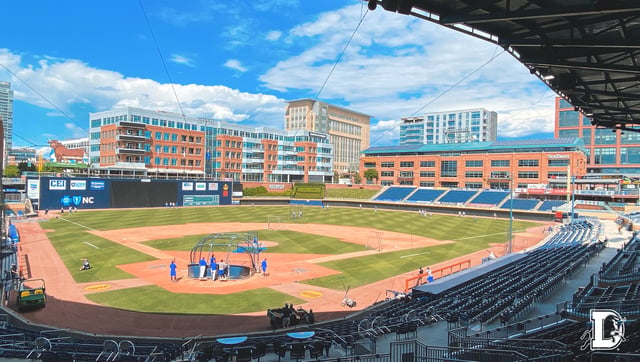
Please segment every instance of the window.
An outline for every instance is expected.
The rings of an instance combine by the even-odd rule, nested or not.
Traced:
[[[569,110],[565,111],[560,111],[559,114],[559,124],[558,122],[559,127],[578,127],[579,123],[579,112],[572,110]]]
[[[538,167],[539,165],[539,160],[538,160],[532,159],[534,160],[519,160],[518,163],[518,167]]]
[[[638,147],[622,147],[620,148],[621,158],[620,163],[623,164],[639,164],[640,162],[640,148]],[[633,132],[628,132],[631,133]]]
[[[440,171],[441,177],[457,177],[457,161],[453,160],[445,160],[440,162]]]
[[[510,165],[510,160],[491,160],[491,167],[509,167]]]
[[[421,161],[420,163],[420,167],[431,168],[435,168],[435,161]]]
[[[594,164],[616,164],[616,148],[594,148]]]
[[[483,173],[480,171],[466,171],[465,173],[465,177],[468,178],[481,178],[483,177]]]
[[[163,140],[168,141],[170,138],[170,134],[168,133],[164,133],[163,136]]]
[[[394,173],[394,171],[381,171],[381,177],[393,177]]]
[[[178,135],[176,134],[172,134],[171,137],[171,141],[175,141],[174,142],[178,141]]]
[[[482,183],[476,182],[469,182],[465,183],[465,188],[474,189],[481,189],[482,187]]]
[[[155,132],[155,139],[157,140],[161,140],[162,138],[162,132]]]
[[[551,167],[567,167],[569,164],[569,160],[567,159],[549,159],[548,162],[548,166]]]
[[[483,167],[483,161],[481,160],[468,160],[465,162],[465,166],[469,168],[470,167]]]
[[[535,179],[539,177],[537,171],[519,171],[518,174],[518,178],[531,179]]]
[[[376,163],[374,162],[365,162],[364,165],[365,168],[374,168],[376,167]]]
[[[435,176],[435,171],[420,171],[420,177],[423,178],[434,178]]]
[[[434,182],[430,181],[422,181],[418,184],[420,184],[420,187],[434,187]]]
[[[495,179],[507,179],[511,176],[510,175],[508,171],[492,171],[490,175],[490,178]]]
[[[640,144],[640,133],[636,132],[625,132],[625,133],[621,135],[620,139],[622,144]],[[586,144],[586,139],[585,142]]]
[[[400,167],[404,168],[409,167],[414,167],[414,162],[412,161],[401,161],[400,163]]]
[[[595,144],[598,145],[602,145],[615,144],[616,142],[616,135],[617,135],[615,130],[613,131],[610,129],[595,129]]]
[[[395,167],[395,166],[394,162],[381,162],[381,167],[384,168],[391,168]]]
[[[579,134],[578,129],[562,129],[560,130],[559,131],[559,137],[570,137],[574,138],[575,137],[579,137]]]
[[[561,178],[566,178],[567,176],[567,172],[559,171],[550,171],[547,173],[547,177],[548,179]]]

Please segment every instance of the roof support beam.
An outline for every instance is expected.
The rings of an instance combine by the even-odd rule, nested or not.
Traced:
[[[596,6],[590,6],[566,8],[559,11],[559,9],[550,10],[546,9],[534,10],[507,11],[503,14],[493,13],[478,15],[458,15],[441,17],[440,23],[444,25],[458,23],[472,24],[496,22],[501,21],[510,21],[547,18],[563,18],[581,16],[585,16],[600,15],[618,13],[628,13],[640,11],[640,7],[631,7],[618,4],[609,4],[606,2],[601,2]]]

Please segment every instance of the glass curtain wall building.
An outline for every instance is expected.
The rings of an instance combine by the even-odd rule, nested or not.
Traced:
[[[497,139],[497,113],[483,109],[469,109],[467,110],[447,111],[443,112],[427,113],[423,116],[402,118],[400,128],[400,144],[437,144],[494,141]]]
[[[587,158],[587,173],[607,173],[640,174],[640,133],[607,128],[597,128],[591,124],[591,120],[580,112],[576,111],[573,105],[557,96],[555,107],[555,137],[581,137],[584,141]]]

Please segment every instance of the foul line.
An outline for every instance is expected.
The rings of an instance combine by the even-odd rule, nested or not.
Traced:
[[[95,248],[96,249],[100,249],[99,247],[93,244],[86,241],[82,242],[90,246]]]
[[[489,236],[500,235],[504,234],[509,232],[499,232],[497,233],[480,235],[467,237],[456,239],[451,239],[454,241],[459,241],[468,239],[472,239],[476,238]],[[401,256],[400,255],[400,259],[426,254],[430,253],[427,250],[427,252],[412,254]],[[516,231],[512,231],[512,233],[514,232],[527,231],[525,230],[520,230]]]
[[[64,218],[59,218],[59,219],[73,224],[87,229],[90,230],[95,231],[99,231],[97,230],[92,228],[75,222],[69,220]]]
[[[477,235],[475,236],[465,237],[457,239],[453,239],[451,240],[457,241],[469,239],[472,239],[481,237],[492,236],[497,235],[506,234],[509,232],[507,231],[505,232],[500,232],[491,234]],[[512,233],[521,232],[525,231],[527,230],[513,230]]]

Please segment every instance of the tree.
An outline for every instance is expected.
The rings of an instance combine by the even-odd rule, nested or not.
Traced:
[[[22,161],[24,162],[19,163],[17,167],[21,172],[28,171],[37,171],[36,166],[34,163],[30,162],[26,162]]]
[[[17,165],[9,165],[5,167],[4,174],[5,177],[11,177],[9,178],[19,177],[20,175],[20,171]]]
[[[364,175],[365,179],[370,180],[379,178],[378,177],[378,173],[377,169],[368,169],[364,171]]]

